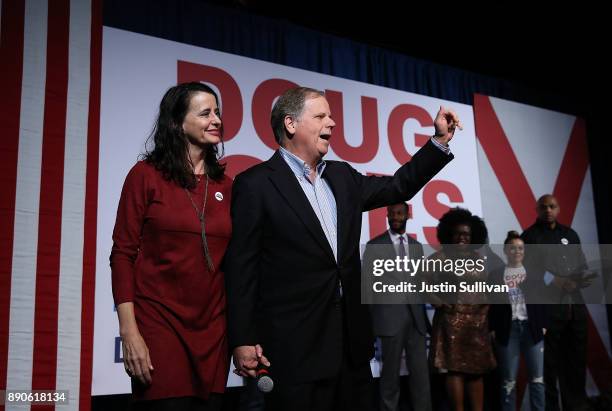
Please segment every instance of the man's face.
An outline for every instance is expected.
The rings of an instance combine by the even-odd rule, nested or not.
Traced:
[[[299,157],[306,161],[319,161],[328,151],[331,133],[335,123],[331,117],[330,107],[324,96],[317,96],[315,97],[307,98],[304,104],[304,108],[300,118],[292,122],[294,128],[294,132],[291,141],[296,150]]]
[[[551,196],[546,196],[541,199],[538,203],[537,208],[538,219],[546,223],[552,224],[556,222],[560,209],[556,199]]]
[[[403,204],[398,204],[387,207],[387,216],[389,225],[392,231],[399,234],[404,234],[406,227],[406,223],[410,216],[406,206]]]

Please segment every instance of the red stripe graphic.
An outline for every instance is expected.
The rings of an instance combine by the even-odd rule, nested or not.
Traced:
[[[474,107],[476,134],[508,200],[522,228],[526,228],[534,222],[535,218],[534,206],[536,201],[528,182],[521,169],[513,150],[506,137],[502,127],[487,96],[475,94],[474,99]]]
[[[59,0],[48,3],[47,63],[42,153],[39,228],[36,282],[36,301],[34,321],[34,339],[32,389],[55,389],[56,381],[58,303],[63,184],[68,68],[69,11],[70,5],[68,0]],[[38,405],[32,409],[39,409]]]
[[[474,98],[474,108],[476,123],[476,134],[491,165],[522,228],[525,229],[535,221],[535,205],[536,199],[510,145],[488,97],[476,94]],[[586,141],[586,131],[583,119],[577,118],[572,131],[557,178],[553,193],[558,199],[562,209],[559,219],[561,223],[570,225],[573,220],[583,182],[587,172],[589,163]]]
[[[0,140],[0,186],[2,190],[0,197],[0,389],[6,389],[8,351],[10,304],[15,206],[21,99],[25,5],[23,0],[8,1],[4,0],[2,4],[1,16],[0,67],[0,89],[2,93],[0,100],[0,124],[2,124],[2,132]]]
[[[84,229],[83,272],[82,290],[81,345],[81,362],[79,406],[80,411],[89,411],[91,407],[91,395],[93,352],[95,277],[97,221],[99,146],[101,69],[102,27],[102,0],[92,0],[91,41],[91,67],[87,148],[87,160]]]
[[[589,159],[586,138],[586,128],[583,118],[576,118],[564,156],[557,180],[553,192],[562,207],[559,216],[559,220],[562,224],[571,225],[576,209],[584,179],[589,167]]]

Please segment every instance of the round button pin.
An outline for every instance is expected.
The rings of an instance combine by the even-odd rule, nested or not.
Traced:
[[[224,198],[222,193],[220,192],[216,192],[215,195],[215,199],[218,201],[222,201],[223,199]]]

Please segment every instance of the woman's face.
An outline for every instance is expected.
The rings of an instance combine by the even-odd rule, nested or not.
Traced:
[[[188,109],[182,124],[183,131],[190,145],[202,146],[221,142],[221,120],[219,111],[215,97],[211,94],[204,92],[197,92],[192,95],[190,100]]]
[[[471,244],[471,227],[467,224],[459,224],[453,228],[452,239],[453,244],[464,245]]]
[[[509,243],[504,246],[504,252],[508,260],[508,264],[516,265],[517,264],[521,264],[524,258],[524,243],[522,239],[512,239]]]

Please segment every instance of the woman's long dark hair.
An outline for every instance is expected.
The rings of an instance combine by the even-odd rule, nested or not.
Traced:
[[[146,149],[143,159],[161,172],[165,179],[172,181],[183,188],[195,188],[196,181],[193,171],[193,167],[188,156],[188,141],[183,131],[182,124],[187,113],[192,96],[198,92],[204,92],[213,95],[219,106],[219,100],[213,89],[206,85],[198,82],[190,82],[176,85],[168,90],[163,97],[160,103],[158,116],[153,130],[147,139],[147,145],[152,138],[154,145],[152,150]],[[219,163],[219,159],[222,155],[223,149],[223,141],[221,138],[221,155],[216,145],[209,145],[205,151],[204,160],[207,174],[211,178],[217,180],[224,175],[225,165]]]

